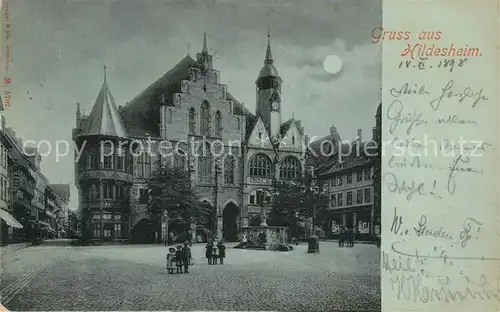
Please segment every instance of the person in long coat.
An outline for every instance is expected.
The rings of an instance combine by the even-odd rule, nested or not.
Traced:
[[[206,252],[205,254],[209,265],[212,264],[212,256],[213,244],[211,240],[209,240],[209,241],[206,245]]]
[[[348,247],[353,247],[354,245],[354,241],[355,231],[353,229],[349,229],[348,234]]]
[[[184,254],[183,264],[185,273],[189,273],[188,271],[191,258],[191,251],[189,247],[189,242],[186,241],[183,246],[182,250]]]
[[[226,247],[221,240],[218,245],[219,254],[220,264],[223,264],[224,259],[226,255]]]
[[[339,247],[343,247],[344,246],[345,234],[345,228],[343,227],[341,227],[339,234]]]

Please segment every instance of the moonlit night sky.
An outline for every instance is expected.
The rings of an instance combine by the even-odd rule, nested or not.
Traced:
[[[188,53],[193,57],[202,49],[203,31],[207,32],[209,52],[214,56],[214,67],[221,70],[221,83],[228,84],[228,90],[251,111],[255,111],[255,81],[264,61],[268,26],[272,29],[272,51],[276,66],[283,80],[283,122],[293,116],[301,121],[309,137],[328,135],[331,124],[335,124],[342,139],[354,140],[358,128],[363,129],[363,139],[371,138],[375,112],[381,98],[381,45],[371,44],[371,30],[382,23],[381,2],[364,0],[322,1],[137,1],[40,1],[17,0],[9,2],[9,14],[11,25],[11,68],[7,75],[11,77],[12,107],[6,112],[7,126],[12,127],[23,140],[47,140],[53,144],[58,140],[65,140],[71,143],[71,132],[75,125],[76,102],[81,103],[83,114],[89,113],[103,82],[103,64],[107,65],[107,82],[118,105],[123,105],[166,72]],[[53,150],[42,162],[42,170],[51,183],[68,183],[72,184],[70,209],[77,209],[77,193],[74,185],[73,151],[57,160]],[[336,75],[326,71],[323,62],[328,55],[336,55],[341,59],[342,67]]]

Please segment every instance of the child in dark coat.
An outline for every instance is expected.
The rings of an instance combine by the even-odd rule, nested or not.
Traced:
[[[183,271],[182,269],[185,256],[185,252],[182,250],[182,246],[180,245],[178,245],[175,254],[176,261],[177,273],[183,273]]]
[[[224,242],[219,242],[218,247],[219,254],[220,264],[223,264],[223,261],[225,257],[226,253],[226,246],[222,243]]]
[[[209,265],[213,264],[212,263],[212,250],[214,246],[213,245],[211,241],[209,241],[206,245],[206,254],[205,254]]]

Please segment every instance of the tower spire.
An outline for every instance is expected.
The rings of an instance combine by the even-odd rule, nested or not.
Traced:
[[[269,25],[268,30],[268,36],[267,34],[268,41],[266,55],[265,62],[263,63],[268,64],[273,64],[273,59],[271,49],[271,28]]]
[[[106,65],[103,66],[104,70],[104,82],[106,82]]]
[[[206,32],[204,32],[203,48],[202,53],[208,53],[207,42]]]

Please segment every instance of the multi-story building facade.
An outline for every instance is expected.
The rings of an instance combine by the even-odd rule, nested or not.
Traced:
[[[7,134],[5,132],[5,119],[1,112],[3,108],[0,98],[0,218],[1,222],[0,227],[1,232],[0,235],[0,244],[4,245],[14,241],[14,228],[22,228],[22,226],[13,216],[12,194],[11,185],[11,179],[9,174],[12,169],[9,165],[10,161],[9,151],[12,147],[11,141],[7,138]]]
[[[69,227],[69,214],[70,212],[68,207],[70,199],[70,188],[69,184],[49,184],[49,186],[57,196],[56,199],[56,206],[60,208],[55,211],[54,226],[55,231],[58,237],[66,237]]]
[[[331,134],[311,144],[314,150],[318,152],[322,150],[323,154],[311,159],[315,167],[315,171],[318,176],[318,183],[320,183],[329,203],[327,208],[329,212],[324,228],[329,235],[335,235],[341,226],[354,229],[360,234],[359,239],[373,239],[380,231],[380,209],[376,209],[376,201],[379,197],[375,196],[374,179],[374,160],[378,154],[375,139],[377,128],[373,128],[373,138],[369,141],[363,141],[361,130],[358,130],[356,141],[348,143],[342,143],[340,137],[336,131],[335,127],[331,127]]]
[[[33,208],[32,203],[35,194],[36,174],[35,176],[36,169],[34,165],[19,147],[23,144],[16,138],[13,130],[7,127],[5,134],[10,146],[9,155],[9,179],[11,187],[10,194],[13,216],[23,226],[13,230],[13,240],[18,241],[31,240],[35,238],[38,230],[36,209]]]
[[[41,226],[42,235],[45,237],[52,237],[52,238],[57,236],[56,227],[56,213],[59,209],[60,204],[59,201],[58,196],[51,187],[47,184],[45,188],[44,195],[44,209],[40,211],[39,216],[39,222]]]
[[[78,147],[86,141],[86,146],[75,168],[76,184],[79,190],[79,209],[90,210],[90,215],[82,217],[92,224],[94,238],[113,239],[141,237],[150,237],[150,221],[146,212],[147,191],[145,187],[146,178],[161,164],[183,168],[190,172],[192,186],[196,189],[202,203],[212,209],[214,217],[205,231],[230,240],[237,239],[240,227],[248,225],[253,216],[266,215],[269,210],[270,189],[273,179],[290,178],[298,175],[304,168],[304,157],[303,130],[299,121],[292,119],[283,122],[281,113],[283,102],[281,91],[282,80],[274,64],[269,36],[264,64],[256,80],[256,115],[252,113],[229,92],[227,86],[221,83],[221,72],[214,67],[205,36],[202,51],[196,55],[196,60],[188,55],[161,77],[123,107],[117,108],[107,84],[106,79],[89,116],[82,116],[77,104],[77,127],[72,133]],[[105,139],[122,145],[113,155],[100,157],[98,147]],[[166,156],[161,152],[166,140],[175,148]]]

